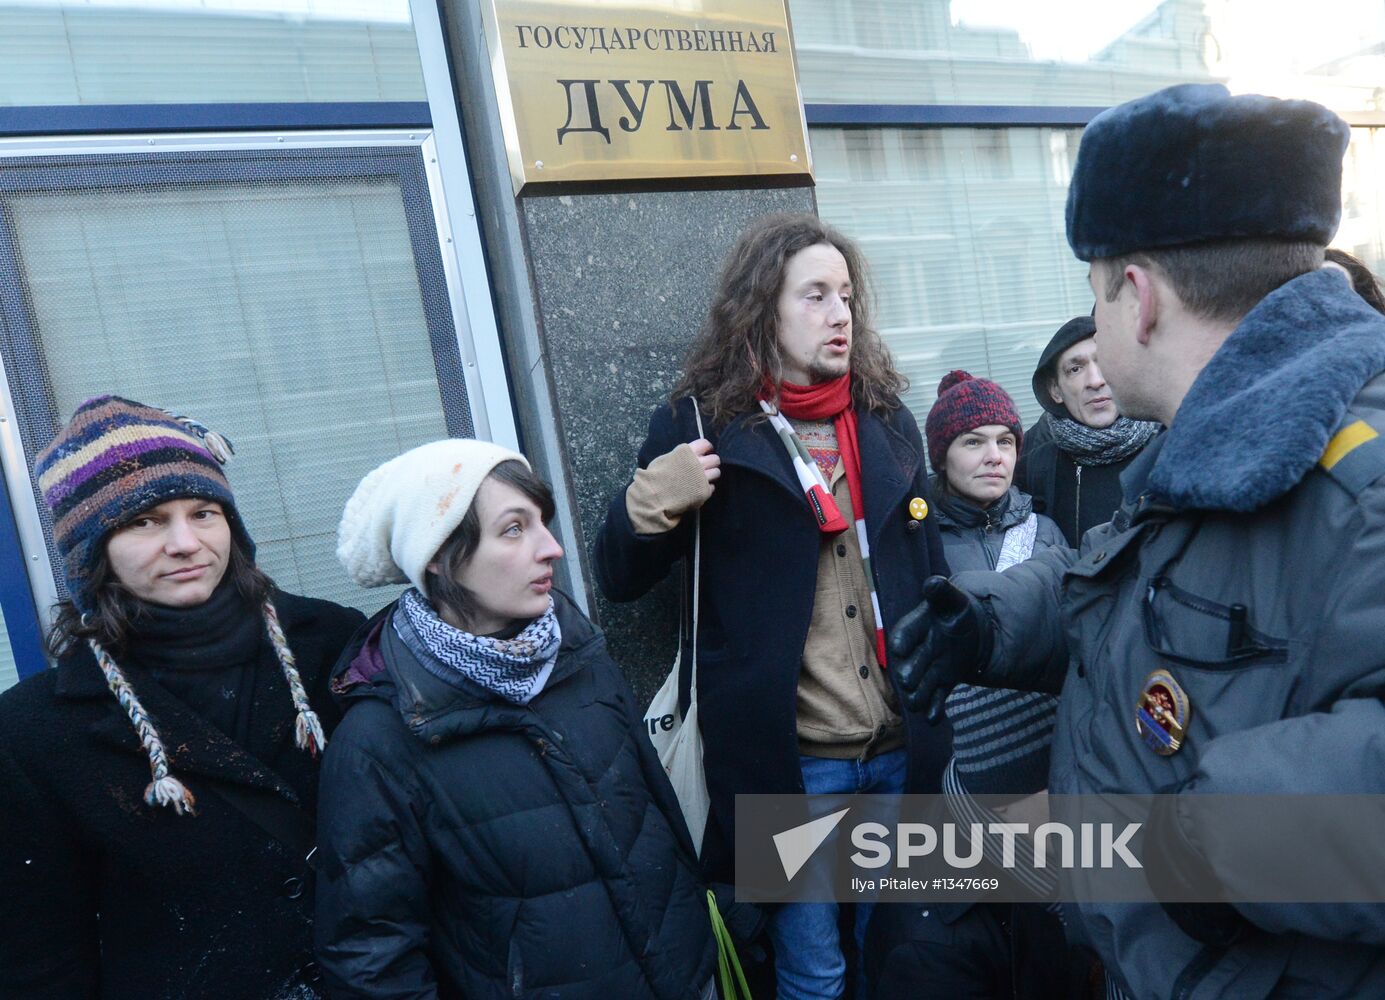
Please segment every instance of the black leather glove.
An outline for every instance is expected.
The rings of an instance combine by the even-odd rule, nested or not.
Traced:
[[[889,637],[890,669],[896,673],[908,708],[926,712],[928,721],[935,724],[942,720],[947,696],[958,683],[978,680],[994,646],[994,625],[981,602],[940,575],[925,580],[922,589],[924,601],[896,624]]]
[[[1225,902],[1186,902],[1179,899],[1188,896],[1215,897],[1221,894],[1221,884],[1211,866],[1196,847],[1184,836],[1176,812],[1178,798],[1176,786],[1155,797],[1145,828],[1143,852],[1146,878],[1165,912],[1184,933],[1201,943],[1224,948],[1234,943],[1251,925],[1233,906]]]

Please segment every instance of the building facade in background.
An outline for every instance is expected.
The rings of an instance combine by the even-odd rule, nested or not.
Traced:
[[[770,210],[816,210],[863,245],[876,280],[879,327],[913,384],[907,402],[924,413],[945,371],[959,367],[1001,382],[1034,420],[1028,380],[1040,350],[1061,322],[1092,307],[1084,272],[1063,238],[1063,204],[1082,125],[1104,107],[1173,83],[1202,81],[1329,104],[1353,125],[1337,244],[1384,270],[1385,3],[1331,0],[1310,7],[1281,0],[1067,0],[1043,5],[997,0],[789,0],[816,183],[811,187],[728,182],[512,190],[477,4],[456,0],[127,0],[123,3],[0,0],[0,644],[0,688],[42,666],[38,635],[58,588],[48,527],[29,472],[33,457],[84,398],[108,390],[194,415],[232,438],[239,452],[228,471],[268,572],[290,589],[374,610],[395,595],[354,589],[334,560],[336,519],[359,476],[388,457],[435,437],[474,434],[521,446],[558,490],[568,589],[601,616],[619,660],[647,690],[671,655],[670,591],[627,609],[602,606],[586,583],[585,550],[652,404],[667,392],[703,312],[721,256],[747,220]],[[580,24],[581,4],[555,4]]]

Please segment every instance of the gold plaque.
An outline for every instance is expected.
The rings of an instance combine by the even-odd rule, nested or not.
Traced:
[[[786,0],[653,0],[646,4],[597,0],[481,0],[515,192],[532,183],[787,175],[812,176]]]

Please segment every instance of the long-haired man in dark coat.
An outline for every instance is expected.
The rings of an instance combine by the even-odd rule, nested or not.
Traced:
[[[730,881],[736,794],[936,791],[949,746],[947,730],[920,725],[903,713],[883,649],[884,631],[919,598],[921,580],[946,570],[937,530],[927,515],[924,450],[915,420],[899,399],[905,384],[871,323],[863,261],[851,241],[808,214],[763,218],[745,231],[727,258],[712,304],[672,398],[653,413],[632,482],[613,499],[595,546],[596,578],[607,597],[624,602],[642,596],[692,550],[694,511],[701,511],[701,596],[697,643],[697,692],[711,810],[702,851],[703,869],[712,880]],[[770,920],[780,997],[838,997],[844,989],[845,966],[833,903],[782,906]],[[860,940],[869,908],[859,908],[856,931]],[[706,432],[697,432],[696,404]]]

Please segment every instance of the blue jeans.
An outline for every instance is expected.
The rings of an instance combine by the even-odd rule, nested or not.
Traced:
[[[783,1000],[835,1000],[844,993],[846,964],[838,934],[838,905],[834,903],[799,903],[782,905],[772,916],[767,929],[774,948],[778,999]],[[906,752],[901,748],[863,762],[802,756],[801,767],[806,794],[903,793],[905,781]],[[863,950],[867,925],[874,903],[857,903],[854,930],[858,950]],[[864,975],[857,996],[864,997]]]

